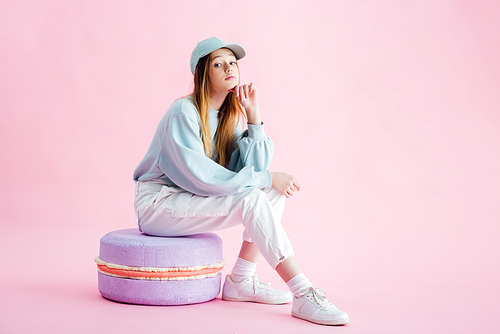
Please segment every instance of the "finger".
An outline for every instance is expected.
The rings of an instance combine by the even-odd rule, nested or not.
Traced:
[[[249,93],[251,93],[255,91],[255,89],[256,89],[254,84],[252,83],[250,83],[249,88]]]
[[[296,189],[300,191],[300,184],[299,184],[297,179],[296,178],[292,176],[293,184]]]
[[[245,96],[244,93],[244,88],[243,86],[239,86],[239,93],[240,101],[242,101]]]
[[[248,85],[244,85],[244,90],[245,98],[248,98],[249,92],[249,87]]]

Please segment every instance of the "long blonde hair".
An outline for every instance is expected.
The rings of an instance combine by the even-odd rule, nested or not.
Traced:
[[[212,158],[212,142],[210,130],[210,100],[212,89],[209,77],[211,54],[200,59],[196,68],[194,76],[194,87],[193,92],[190,96],[199,114],[201,121],[201,138],[203,143],[205,156]],[[233,92],[229,92],[224,101],[218,113],[219,121],[214,139],[216,140],[215,149],[216,154],[215,159],[220,165],[225,166],[228,164],[230,158],[233,133],[238,123],[239,119],[245,116],[236,96]]]

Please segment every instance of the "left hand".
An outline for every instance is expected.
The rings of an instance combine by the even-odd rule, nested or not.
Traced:
[[[234,92],[240,103],[247,111],[247,112],[258,108],[258,94],[255,86],[252,82],[251,84],[237,85],[228,91]]]
[[[300,191],[301,187],[296,178],[289,174],[281,172],[270,172],[272,180],[272,188],[279,192],[287,198],[292,197],[295,191]]]

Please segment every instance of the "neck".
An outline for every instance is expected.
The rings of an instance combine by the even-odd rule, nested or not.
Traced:
[[[229,92],[224,90],[220,90],[222,91],[212,91],[210,99],[210,104],[211,108],[218,111],[222,105],[226,97]]]

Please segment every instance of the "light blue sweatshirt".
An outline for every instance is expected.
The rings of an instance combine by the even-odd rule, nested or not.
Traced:
[[[220,165],[205,155],[201,135],[201,123],[199,115],[193,103],[187,98],[181,98],[173,103],[161,120],[157,128],[150,146],[145,156],[134,172],[134,181],[160,180],[198,195],[207,196],[222,196],[235,194],[250,188],[262,189],[271,186],[271,177],[268,169],[271,163],[273,155],[273,143],[264,131],[263,125],[248,125],[248,130],[242,131],[241,125],[238,125],[233,135],[232,154],[227,168]],[[212,109],[210,119],[212,140],[215,134],[218,122],[217,116],[218,112]]]

